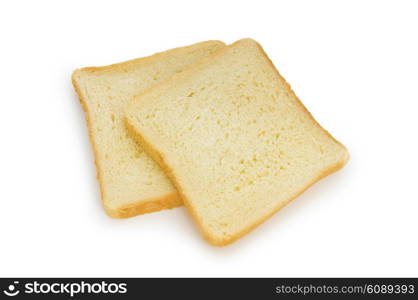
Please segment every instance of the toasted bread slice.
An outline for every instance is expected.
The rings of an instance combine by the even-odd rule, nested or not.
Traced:
[[[129,128],[148,153],[162,166],[173,181],[205,237],[214,245],[226,245],[242,236],[272,215],[318,180],[342,167],[349,158],[347,150],[316,122],[272,64],[260,46],[254,40],[244,39],[226,47],[211,57],[134,99],[126,111],[126,120]]]
[[[140,214],[178,206],[183,204],[177,192],[160,168],[128,135],[122,117],[122,112],[128,100],[135,95],[142,92],[180,72],[198,61],[224,47],[224,43],[217,41],[209,41],[190,46],[171,50],[146,57],[104,67],[90,67],[76,70],[72,77],[74,85],[86,114],[90,137],[93,146],[98,179],[100,183],[101,194],[105,210],[111,217],[124,218]]]

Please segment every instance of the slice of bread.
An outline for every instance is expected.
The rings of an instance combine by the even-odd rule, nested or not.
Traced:
[[[225,46],[221,41],[208,41],[186,47],[174,49],[147,57],[103,67],[90,67],[76,70],[73,74],[72,80],[86,114],[90,137],[93,147],[97,172],[103,203],[106,211],[111,217],[124,218],[140,214],[178,206],[182,204],[181,198],[161,169],[128,135],[122,117],[122,112],[127,102],[135,95],[169,78],[200,60]]]
[[[348,151],[316,122],[272,64],[260,46],[252,39],[244,39],[224,48],[216,54],[160,85],[135,98],[126,111],[126,119],[129,129],[149,153],[165,170],[172,179],[195,220],[206,238],[214,245],[225,245],[242,236],[261,223],[318,180],[342,167],[348,159]]]

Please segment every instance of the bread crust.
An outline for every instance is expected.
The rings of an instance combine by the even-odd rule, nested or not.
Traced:
[[[170,193],[155,198],[138,200],[137,202],[117,207],[112,207],[108,205],[107,196],[105,192],[103,180],[103,171],[100,166],[98,152],[93,133],[93,125],[91,119],[91,113],[84,94],[77,79],[78,75],[83,72],[92,73],[99,71],[119,72],[124,70],[139,63],[148,63],[163,57],[169,52],[170,52],[182,49],[189,49],[200,45],[209,44],[213,44],[226,45],[222,42],[213,40],[214,41],[206,41],[188,46],[175,48],[148,56],[134,59],[110,65],[97,67],[87,67],[75,70],[72,75],[72,83],[85,114],[86,122],[90,141],[92,146],[94,157],[94,161],[96,169],[96,177],[99,183],[101,197],[104,208],[107,215],[113,218],[127,218],[146,213],[154,212],[166,209],[171,209],[182,205],[183,203],[182,199],[176,190]]]
[[[139,201],[128,205],[118,207],[113,209],[105,205],[105,210],[108,215],[113,218],[126,218],[147,213],[155,212],[166,209],[171,209],[183,205],[182,199],[177,192],[169,193],[160,197],[152,198],[144,200]]]
[[[182,198],[184,203],[205,239],[211,244],[215,246],[222,246],[229,245],[254,229],[277,212],[283,207],[301,194],[314,184],[323,178],[342,168],[346,164],[349,159],[348,150],[317,122],[293,91],[290,86],[280,74],[271,61],[261,46],[255,41],[251,39],[242,39],[219,51],[210,55],[180,74],[174,75],[169,81],[175,81],[179,76],[183,81],[193,76],[194,71],[205,65],[207,61],[216,56],[221,55],[231,47],[241,42],[250,41],[256,44],[261,51],[262,55],[266,57],[270,65],[284,83],[288,91],[294,95],[297,100],[297,104],[304,110],[317,127],[325,133],[329,137],[342,147],[346,154],[342,159],[320,173],[302,188],[287,199],[279,204],[267,214],[254,221],[244,229],[233,235],[226,238],[218,238],[205,229],[203,225],[203,221],[199,218],[197,213],[191,205],[186,193],[176,178],[174,170],[166,163],[165,155],[158,150],[142,132],[138,132],[130,122],[129,118],[125,118],[126,127],[137,142],[141,144],[146,152],[157,162],[166,173],[173,183]],[[151,92],[153,90],[165,85],[168,81],[157,85],[138,96],[139,97]]]

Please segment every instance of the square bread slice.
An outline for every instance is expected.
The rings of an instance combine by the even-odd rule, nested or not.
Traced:
[[[214,245],[225,245],[241,237],[272,215],[318,180],[342,167],[348,159],[348,151],[316,122],[275,68],[259,44],[250,39],[244,39],[224,48],[210,58],[204,60],[166,82],[133,99],[126,112],[126,119],[129,129],[149,153],[165,170],[175,184],[185,203],[207,240]]]
[[[90,137],[94,152],[98,179],[100,184],[101,195],[106,212],[112,217],[123,218],[178,206],[183,203],[177,192],[158,165],[128,136],[122,116],[123,108],[132,97],[169,78],[200,60],[224,47],[224,43],[217,41],[208,41],[186,47],[178,48],[146,57],[104,67],[89,67],[77,70],[73,73],[72,80],[86,114],[87,123]]]

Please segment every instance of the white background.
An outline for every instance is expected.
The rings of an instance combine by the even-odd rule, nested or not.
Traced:
[[[1,84],[0,153],[0,276],[418,276],[418,5],[416,1],[224,1],[104,1],[74,1],[9,1],[0,3],[0,80]],[[232,245],[221,248],[212,247],[202,239],[184,208],[150,214],[123,220],[115,220],[106,216],[101,206],[92,155],[83,113],[70,82],[71,72],[78,67],[109,64],[209,39],[219,39],[229,43],[244,37],[257,39],[301,99],[321,124],[348,147],[352,158],[344,169],[318,183],[250,234]]]

